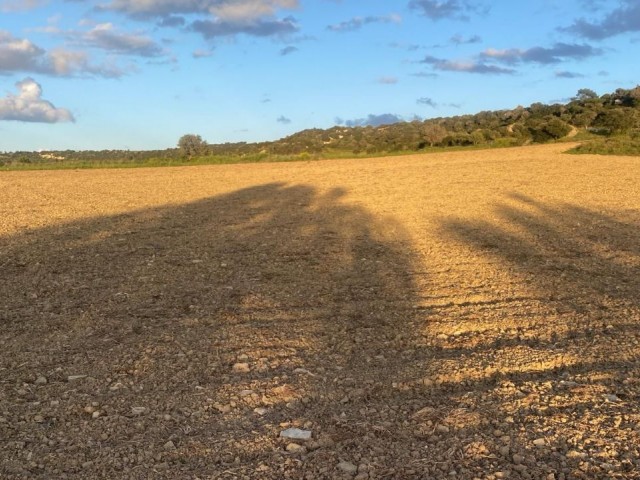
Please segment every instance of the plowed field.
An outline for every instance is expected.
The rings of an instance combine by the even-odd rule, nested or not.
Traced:
[[[0,478],[72,479],[340,479],[518,478],[535,479],[640,478],[640,158],[564,155],[567,144],[387,158],[296,163],[117,170],[0,172]],[[312,432],[309,440],[285,439],[279,434],[290,427]]]

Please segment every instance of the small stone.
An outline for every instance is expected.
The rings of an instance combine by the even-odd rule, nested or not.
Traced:
[[[312,436],[312,432],[308,430],[304,430],[296,428],[289,428],[280,432],[280,437],[288,439],[301,440],[309,440]]]
[[[449,427],[448,427],[444,425],[438,425],[436,428],[436,430],[440,433],[449,433]]]
[[[341,461],[337,466],[340,470],[346,473],[353,474],[357,473],[357,466],[352,463],[344,461]]]
[[[586,453],[577,451],[578,450],[570,450],[566,455],[567,458],[572,459],[581,459],[586,457],[587,455]]]
[[[250,367],[248,363],[235,363],[232,368],[233,372],[238,373],[246,373],[250,372]]]
[[[265,415],[268,411],[266,408],[260,407],[256,407],[258,408],[254,408],[253,412],[261,416]]]
[[[139,416],[144,414],[147,413],[147,408],[145,407],[132,407],[131,411],[133,415]]]
[[[619,397],[613,394],[607,394],[603,396],[607,402],[614,403],[619,402],[621,401]]]
[[[33,418],[34,422],[37,423],[43,423],[44,421],[44,417],[41,415],[35,415]]]
[[[514,463],[514,464],[518,465],[523,463],[525,459],[523,458],[525,457],[519,454],[514,454],[512,458]]]
[[[448,335],[441,333],[442,334],[438,334],[436,338],[439,340],[446,340],[448,339]]]
[[[70,383],[71,382],[83,379],[87,377],[87,375],[71,375],[67,377],[67,379]]]
[[[82,468],[90,468],[93,464],[93,462],[92,461],[88,461],[83,463],[82,464]]]
[[[510,447],[508,446],[501,446],[499,450],[501,455],[502,455],[506,457],[510,452]]]
[[[214,405],[214,406],[219,412],[223,414],[230,413],[232,410],[232,408],[230,404],[218,404],[220,403]]]
[[[35,384],[39,385],[43,385],[47,384],[47,378],[43,376],[39,376],[35,381]]]
[[[579,385],[577,382],[573,381],[569,381],[561,380],[559,383],[560,386],[566,388],[573,388],[579,386]]]
[[[239,362],[247,362],[245,361],[249,360],[249,356],[245,354],[242,354],[238,356],[237,359]]]
[[[169,440],[163,446],[164,450],[169,451],[175,450],[176,448],[176,447],[173,441]]]
[[[306,451],[305,447],[295,443],[290,443],[286,445],[286,450],[291,453],[302,453]]]
[[[95,410],[95,408],[94,407],[89,405],[84,408],[84,412],[88,414],[93,414]]]
[[[538,447],[541,447],[546,445],[546,442],[544,438],[538,438],[533,441],[533,444]]]
[[[92,414],[92,418],[94,419],[98,418],[101,414],[101,412],[99,411],[94,411]]]

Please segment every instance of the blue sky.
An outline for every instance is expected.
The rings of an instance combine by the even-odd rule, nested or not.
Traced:
[[[469,0],[145,0],[0,0],[0,151],[54,149],[151,149],[173,147],[184,133],[197,133],[210,143],[273,140],[306,128],[327,128],[337,124],[356,125],[454,115],[547,102],[565,101],[580,88],[590,88],[601,94],[640,83],[637,51],[640,46],[640,2],[636,0],[541,0],[534,2]]]

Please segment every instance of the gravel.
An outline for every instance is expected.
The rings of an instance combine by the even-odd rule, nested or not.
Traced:
[[[637,158],[562,156],[563,144],[535,147],[408,157],[260,165],[126,170],[0,173],[3,197],[0,214],[0,479],[154,478],[249,479],[597,479],[640,479],[640,274],[640,203]],[[308,432],[305,439],[280,436],[284,431]]]

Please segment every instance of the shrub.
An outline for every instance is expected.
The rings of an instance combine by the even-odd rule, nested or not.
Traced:
[[[555,117],[546,117],[543,119],[535,119],[527,122],[527,126],[534,142],[539,143],[543,143],[561,138],[567,135],[571,131],[571,127],[565,122]]]

